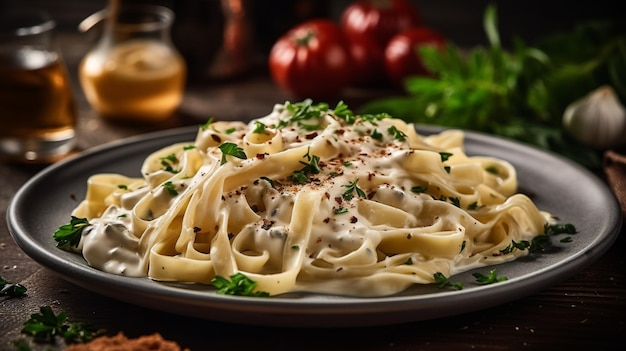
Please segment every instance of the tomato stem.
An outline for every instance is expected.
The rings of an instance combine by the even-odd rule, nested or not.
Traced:
[[[297,46],[308,46],[308,45],[313,38],[315,38],[315,34],[313,30],[308,29],[301,35],[296,35],[294,39],[295,42]]]

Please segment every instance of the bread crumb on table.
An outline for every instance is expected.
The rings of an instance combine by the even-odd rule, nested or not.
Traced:
[[[159,333],[141,336],[137,338],[129,338],[125,336],[123,332],[119,332],[116,336],[100,336],[86,343],[77,344],[73,344],[67,347],[65,351],[189,351],[189,349],[183,349],[174,341],[165,340]]]

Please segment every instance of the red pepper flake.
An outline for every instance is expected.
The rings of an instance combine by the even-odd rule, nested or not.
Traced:
[[[307,140],[313,139],[318,136],[318,133],[317,132],[313,132],[308,134],[304,137],[307,139],[309,139]]]
[[[345,130],[343,129],[340,129],[336,130],[336,133],[339,135],[343,135],[345,132]]]
[[[322,238],[320,237],[318,237],[316,241],[316,243],[321,243],[322,242]]]
[[[266,154],[262,153],[258,153],[257,155],[256,153],[256,158],[260,160],[264,159]]]
[[[338,196],[334,198],[335,200],[338,204],[342,204],[343,199],[341,198],[343,197]]]

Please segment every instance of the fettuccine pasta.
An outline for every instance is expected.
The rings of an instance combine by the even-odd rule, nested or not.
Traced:
[[[91,266],[104,271],[129,276],[146,276],[154,280],[209,284],[217,276],[228,277],[240,272],[258,284],[256,289],[274,295],[292,292],[308,292],[358,296],[383,296],[401,292],[413,284],[433,284],[435,272],[450,276],[470,269],[507,262],[528,254],[528,250],[505,250],[513,242],[529,241],[541,234],[552,216],[539,210],[528,197],[517,192],[516,169],[506,161],[486,156],[467,156],[463,147],[464,133],[456,129],[428,136],[418,134],[413,125],[385,115],[354,115],[342,102],[331,110],[327,105],[304,102],[276,104],[271,114],[248,122],[217,121],[201,126],[195,139],[166,147],[149,155],[141,166],[141,177],[129,177],[118,174],[96,174],[89,178],[86,197],[71,215],[89,219],[89,227],[84,231],[78,248]]]

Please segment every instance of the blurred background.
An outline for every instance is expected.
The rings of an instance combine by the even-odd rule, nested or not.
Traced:
[[[187,60],[191,72],[206,64],[222,44],[222,34],[225,17],[224,6],[240,6],[250,27],[251,47],[256,58],[263,60],[276,39],[294,25],[311,18],[324,17],[338,20],[341,12],[351,1],[345,0],[149,0],[128,0],[124,2],[140,2],[164,5],[174,10],[176,14],[176,21],[173,30],[173,40]],[[412,0],[420,12],[423,24],[437,30],[459,46],[481,45],[487,43],[481,22],[485,7],[490,3],[496,4],[498,9],[499,27],[504,47],[510,45],[512,38],[517,36],[529,42],[548,34],[571,29],[577,23],[588,20],[604,19],[625,20],[624,12],[617,9],[618,0],[572,1],[528,0],[524,1],[454,0]],[[0,11],[21,7],[38,8],[48,11],[58,23],[59,30],[76,33],[78,25],[83,19],[108,5],[106,0],[0,0]]]

